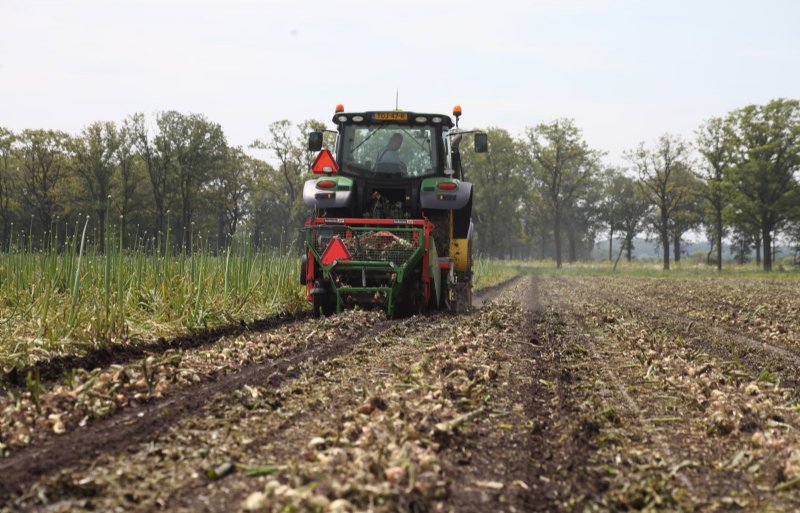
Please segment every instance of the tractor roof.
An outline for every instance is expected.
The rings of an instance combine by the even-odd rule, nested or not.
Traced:
[[[447,128],[452,128],[454,124],[449,116],[440,114],[408,112],[408,111],[394,110],[390,111],[345,112],[337,112],[332,119],[335,124],[408,124],[412,126],[417,125],[440,125]]]

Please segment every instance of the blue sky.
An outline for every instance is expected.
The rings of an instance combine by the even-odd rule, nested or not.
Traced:
[[[701,121],[747,104],[800,95],[800,2],[578,0],[513,2],[503,1],[272,1],[60,1],[0,0],[0,124],[16,130],[43,127],[76,132],[94,120],[121,120],[130,113],[171,109],[202,113],[223,126],[230,143],[243,146],[264,135],[269,122],[285,118],[298,121],[312,117],[329,121],[335,104],[343,102],[349,111],[394,108],[395,89],[399,89],[401,109],[448,112],[455,103],[463,105],[463,126],[500,126],[520,135],[525,127],[560,117],[574,118],[591,146],[608,152],[608,162],[620,162],[623,151],[668,131],[690,138]]]

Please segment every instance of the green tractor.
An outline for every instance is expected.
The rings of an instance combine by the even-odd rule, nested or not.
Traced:
[[[332,121],[337,125],[335,153],[323,148],[323,131],[309,134],[309,150],[319,152],[311,170],[320,177],[304,182],[303,202],[314,211],[304,226],[305,244],[300,280],[307,288],[307,299],[312,302],[315,315],[328,315],[356,305],[364,308],[383,307],[389,317],[442,309],[461,311],[471,307],[472,277],[472,184],[465,180],[458,148],[464,134],[473,133],[475,152],[487,152],[487,135],[481,132],[465,132],[458,129],[461,107],[454,107],[455,125],[448,115],[395,111],[346,112],[339,104]]]

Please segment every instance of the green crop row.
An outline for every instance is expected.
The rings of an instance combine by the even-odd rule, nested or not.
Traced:
[[[113,344],[134,344],[263,316],[276,312],[301,308],[305,298],[298,281],[298,259],[293,255],[255,251],[247,239],[233,240],[223,253],[215,253],[201,243],[191,251],[159,247],[157,241],[141,241],[134,249],[125,249],[118,235],[109,237],[100,245],[87,245],[84,231],[76,230],[75,235],[60,244],[49,244],[46,249],[12,246],[12,250],[0,254],[0,368],[5,371],[65,354],[79,354]]]

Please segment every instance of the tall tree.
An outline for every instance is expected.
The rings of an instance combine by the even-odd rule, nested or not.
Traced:
[[[269,151],[276,160],[278,177],[274,186],[278,187],[272,208],[276,208],[279,212],[276,216],[280,221],[281,231],[296,245],[302,244],[302,235],[299,229],[307,214],[307,210],[302,200],[303,181],[309,172],[311,164],[316,155],[307,151],[307,137],[309,131],[324,129],[324,123],[314,120],[307,120],[296,126],[288,120],[279,120],[269,125],[267,138],[255,140],[250,147]]]
[[[234,235],[245,214],[249,196],[252,192],[257,172],[256,161],[245,154],[241,147],[229,148],[225,165],[221,166],[212,181],[210,189],[217,211],[218,231],[218,246],[223,247],[227,246],[228,239]]]
[[[181,207],[178,229],[179,240],[189,249],[193,248],[192,233],[192,226],[196,204],[201,190],[211,178],[213,172],[222,168],[227,154],[227,143],[220,125],[209,121],[203,116],[195,114],[186,115],[176,114],[173,118],[173,123],[168,124],[170,131],[162,135],[172,137],[171,143],[175,150],[173,164],[176,170],[174,177],[178,183],[176,189],[179,196]]]
[[[260,247],[265,243],[274,247],[281,245],[285,237],[285,205],[283,201],[283,192],[280,173],[267,163],[261,160],[254,159],[254,183],[247,207],[254,246]]]
[[[601,153],[590,149],[583,140],[581,132],[570,119],[561,119],[553,122],[540,124],[526,131],[529,143],[529,152],[533,174],[544,187],[552,216],[552,226],[555,251],[556,266],[560,269],[562,265],[562,222],[565,216],[565,209],[574,204],[587,187],[591,179],[598,171],[598,166]]]
[[[666,134],[659,138],[657,145],[651,149],[646,148],[644,143],[640,143],[639,147],[626,154],[627,159],[632,163],[639,176],[639,186],[652,205],[656,208],[655,227],[661,242],[663,253],[663,269],[670,270],[670,252],[669,235],[671,220],[676,210],[682,202],[687,190],[679,185],[675,178],[676,168],[687,167],[688,149],[684,141],[678,137]]]
[[[296,159],[297,153],[292,132],[293,124],[288,120],[281,120],[272,123],[268,129],[268,138],[254,141],[251,147],[270,151],[277,160],[279,173],[282,179],[281,185],[282,193],[277,199],[283,212],[281,218],[284,230],[288,229],[291,225],[292,213],[296,201],[300,194],[302,170],[300,163]]]
[[[700,167],[701,173],[706,182],[705,197],[711,215],[713,226],[713,238],[716,249],[716,264],[718,272],[722,270],[722,241],[725,236],[725,230],[723,213],[729,202],[730,193],[729,184],[726,178],[732,164],[732,154],[728,127],[722,118],[714,117],[704,123],[697,131],[697,147],[703,158],[703,163]]]
[[[476,250],[480,253],[500,258],[510,255],[512,246],[522,230],[521,210],[525,188],[520,143],[516,140],[504,129],[490,127],[487,131],[490,144],[488,152],[479,154],[472,151],[471,141],[466,139],[461,142],[460,150],[465,176],[479,193],[475,194],[473,201],[473,217],[478,238]]]
[[[117,169],[115,158],[115,154],[119,146],[119,135],[116,126],[113,122],[95,122],[85,128],[79,136],[71,139],[70,148],[73,156],[72,161],[74,171],[81,181],[83,186],[83,191],[92,211],[96,217],[94,221],[99,233],[99,241],[105,241],[105,228],[111,197],[111,186],[113,176]]]
[[[637,182],[633,178],[620,174],[615,177],[616,185],[614,189],[617,195],[615,223],[623,236],[619,252],[614,262],[615,271],[623,250],[627,251],[627,259],[630,263],[632,259],[633,240],[639,232],[643,231],[648,212],[651,207],[649,199]]]
[[[754,217],[760,229],[763,269],[769,272],[772,268],[772,241],[776,228],[786,219],[795,205],[798,184],[795,174],[800,168],[800,102],[794,100],[776,99],[763,106],[751,105],[730,114],[729,121],[731,128],[731,136],[736,163],[731,170],[730,179],[737,192],[734,199],[740,209]]]
[[[597,176],[590,178],[583,191],[571,204],[565,206],[564,222],[568,252],[567,253],[568,262],[573,263],[580,259],[589,258],[594,247],[598,232],[603,225],[602,214],[603,191]]]
[[[2,238],[0,241],[0,250],[4,251],[8,249],[10,240],[10,231],[12,222],[11,215],[11,200],[14,195],[17,179],[17,167],[16,160],[13,154],[16,137],[14,133],[5,127],[0,127],[0,215],[2,226]]]
[[[673,257],[675,262],[680,262],[682,238],[684,234],[699,227],[703,220],[703,205],[705,193],[705,183],[696,176],[691,170],[681,163],[677,165],[673,174],[676,187],[681,189],[680,201],[676,206],[675,210],[670,220],[670,229],[673,246]]]
[[[20,164],[22,188],[21,198],[38,222],[38,233],[44,233],[52,227],[54,218],[57,214],[60,207],[57,188],[65,177],[68,160],[67,147],[70,136],[64,132],[48,130],[24,130],[19,137],[16,151]]]
[[[139,156],[136,151],[136,142],[135,121],[134,117],[129,117],[122,124],[118,133],[118,142],[114,155],[114,160],[118,170],[117,176],[119,195],[117,205],[121,226],[122,233],[127,233],[127,227],[133,206],[132,205],[137,186],[136,165]]]
[[[135,145],[144,163],[150,181],[155,213],[155,223],[152,236],[163,237],[166,226],[166,215],[167,187],[171,166],[171,155],[172,149],[168,141],[160,139],[157,132],[152,131],[144,114],[138,113],[130,117],[130,128]],[[168,113],[158,114],[156,123],[160,127],[166,124],[169,118]]]
[[[605,225],[608,230],[609,236],[608,260],[613,262],[613,241],[615,232],[621,231],[622,214],[622,203],[624,199],[625,186],[630,182],[630,179],[616,169],[611,168],[606,170],[602,175],[599,185],[602,190],[602,194],[603,198],[600,204],[600,219]]]

